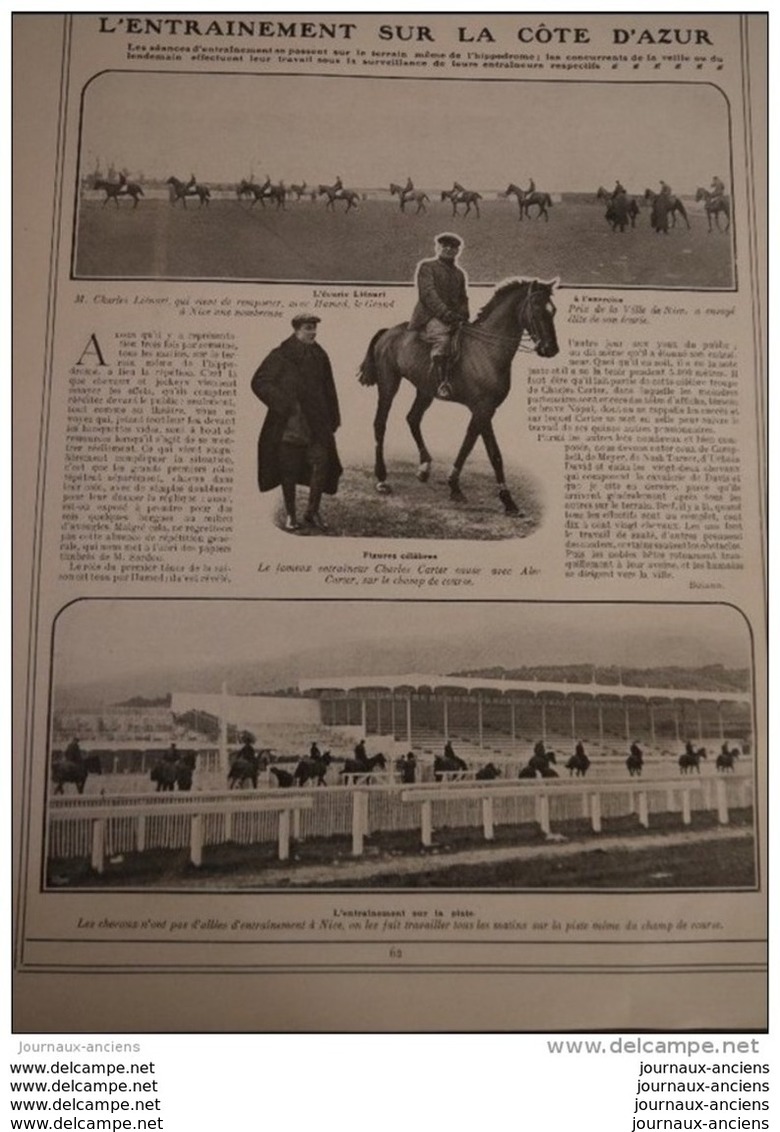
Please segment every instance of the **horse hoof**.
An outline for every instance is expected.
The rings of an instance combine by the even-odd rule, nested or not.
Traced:
[[[466,502],[466,498],[464,494],[460,488],[454,487],[450,487],[450,500],[456,502],[461,503]]]
[[[379,494],[388,495],[392,493],[392,489],[389,484],[385,481],[381,481],[376,484],[376,489]]]
[[[417,478],[419,482],[424,483],[429,482],[431,467],[430,463],[424,463],[419,466],[417,473]]]

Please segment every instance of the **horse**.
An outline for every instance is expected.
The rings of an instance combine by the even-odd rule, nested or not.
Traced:
[[[614,196],[601,185],[596,194],[596,199],[602,201],[606,206],[605,218],[611,226],[613,231],[625,231],[627,223],[634,229],[636,219],[640,212],[639,206],[635,198],[624,192],[619,192]]]
[[[270,774],[274,776],[276,779],[278,787],[283,788],[289,788],[293,786],[294,782],[293,774],[279,767],[272,766],[270,769]]]
[[[201,206],[209,204],[211,193],[207,185],[190,182],[183,182],[171,175],[166,182],[170,187],[170,202],[173,206],[180,199],[185,209],[187,196],[198,196]]]
[[[575,753],[566,761],[566,768],[570,771],[570,776],[585,777],[590,766],[590,759],[585,753]]]
[[[266,199],[276,202],[277,208],[285,208],[285,203],[287,191],[282,183],[275,185],[271,183],[270,178],[267,177],[263,185],[259,185],[251,181],[242,180],[237,187],[237,195],[240,201],[244,196],[253,196],[252,207],[259,201],[264,209]]]
[[[445,775],[457,775],[462,776],[468,769],[468,763],[453,753],[434,757],[434,779],[438,782],[442,781]]]
[[[678,196],[661,193],[657,193],[646,187],[643,197],[651,203],[650,225],[658,233],[668,234],[669,216],[671,216],[672,226],[676,227],[676,216],[678,212],[684,219],[687,227],[690,230],[690,225],[685,207]]]
[[[155,784],[157,792],[173,792],[176,782],[176,761],[166,756],[156,761],[152,767],[150,774],[150,779]]]
[[[292,184],[289,189],[290,196],[295,195],[296,201],[300,201],[301,197],[306,194],[307,185],[305,181],[300,184]]]
[[[501,777],[501,770],[495,766],[492,762],[490,762],[478,770],[475,775],[475,780],[480,781],[491,781]]]
[[[518,779],[535,779],[537,776],[537,770],[528,764],[521,768],[518,775]]]
[[[134,182],[129,182],[124,179],[114,182],[102,179],[96,179],[93,184],[93,189],[104,191],[106,195],[103,204],[103,208],[112,198],[117,208],[119,207],[119,196],[133,197],[133,208],[137,208],[139,198],[145,196],[142,187]]]
[[[735,760],[739,758],[741,753],[739,748],[728,749],[724,748],[718,755],[716,761],[716,770],[722,772],[733,772]]]
[[[707,758],[707,754],[706,749],[702,747],[694,751],[686,751],[678,758],[678,764],[681,774],[688,774],[695,770],[700,775],[700,761]]]
[[[357,208],[360,195],[356,190],[346,188],[338,189],[334,186],[324,185],[320,184],[318,188],[318,196],[327,196],[326,208],[335,211],[335,204],[336,200],[344,200],[346,203],[345,213],[349,211],[353,208]]]
[[[75,784],[78,795],[84,794],[85,784],[89,774],[102,774],[102,767],[98,754],[84,755],[79,749],[70,753],[66,752],[53,760],[51,770],[51,776],[54,787],[53,794],[64,794],[64,786],[69,783]]]
[[[346,759],[340,774],[345,783],[351,778],[353,779],[359,776],[368,776],[377,766],[383,770],[386,768],[386,760],[383,752],[363,759]]]
[[[636,751],[632,750],[629,754],[626,760],[626,767],[631,777],[641,777],[644,761],[641,750]]]
[[[545,222],[549,221],[548,209],[554,205],[549,193],[545,192],[524,190],[511,182],[503,195],[507,197],[514,194],[518,202],[519,210],[518,219],[522,221],[524,212],[526,217],[530,220],[529,207],[536,206],[539,210],[535,219],[544,216]]]
[[[246,744],[232,756],[227,776],[229,789],[239,789],[244,788],[245,784],[251,784],[252,788],[257,788],[259,773],[269,765],[269,752],[265,749],[256,753],[250,744]]]
[[[555,752],[550,750],[541,751],[536,749],[534,753],[528,761],[527,767],[543,777],[548,777],[557,776],[556,772],[552,771],[551,764],[557,764]]]
[[[532,280],[514,280],[500,286],[473,322],[464,326],[459,333],[452,377],[452,401],[466,406],[472,414],[448,481],[451,501],[466,501],[460,486],[460,473],[478,438],[482,437],[497,483],[499,498],[507,515],[521,514],[505,482],[503,460],[493,429],[492,418],[509,393],[512,361],[526,333],[538,357],[553,358],[558,352],[552,296],[555,283]],[[436,380],[432,374],[428,344],[405,323],[375,333],[359,370],[360,384],[378,387],[378,404],[374,421],[376,489],[382,494],[390,494],[384,457],[384,439],[389,411],[404,376],[418,391],[406,419],[419,453],[418,479],[423,483],[429,479],[432,460],[423,440],[420,422],[435,398]]]
[[[466,204],[464,216],[468,215],[473,205],[477,218],[480,218],[479,202],[482,198],[478,192],[456,188],[450,190],[443,190],[441,193],[441,201],[450,200],[452,207],[452,216],[459,215],[457,210],[460,204]]]
[[[708,232],[713,232],[713,217],[717,228],[720,232],[720,214],[723,213],[726,219],[725,231],[729,231],[730,223],[730,201],[728,196],[708,190],[699,186],[696,191],[695,199],[698,203],[703,200],[705,204],[705,211],[708,222]]]
[[[293,773],[294,782],[299,786],[304,786],[308,782],[313,781],[319,786],[326,786],[325,779],[328,767],[332,760],[330,751],[326,751],[318,757],[309,757],[301,760]]]
[[[400,210],[404,213],[406,204],[411,203],[417,203],[417,211],[415,215],[427,211],[424,203],[430,201],[428,196],[423,190],[407,190],[395,183],[391,183],[390,188],[391,195],[398,195],[400,199]]]

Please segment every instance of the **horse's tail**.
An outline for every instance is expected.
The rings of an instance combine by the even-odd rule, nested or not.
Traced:
[[[359,383],[366,386],[372,386],[377,384],[378,380],[378,375],[375,357],[375,346],[379,339],[385,332],[385,327],[375,333],[370,342],[365,356],[358,370],[359,378]]]

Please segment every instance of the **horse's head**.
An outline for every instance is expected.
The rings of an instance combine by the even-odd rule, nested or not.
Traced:
[[[702,187],[698,187],[696,191],[695,200],[698,202],[704,199],[708,199],[709,195],[708,191]]]
[[[552,297],[557,280],[548,282],[534,281],[527,282],[527,290],[524,299],[519,308],[520,328],[528,333],[534,344],[535,352],[541,357],[550,358],[556,356],[559,351],[554,320],[556,310]]]
[[[452,197],[452,190],[442,190],[440,199],[443,201]]]

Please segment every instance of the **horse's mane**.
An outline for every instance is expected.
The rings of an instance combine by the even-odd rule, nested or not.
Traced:
[[[501,301],[508,295],[519,291],[524,288],[528,287],[532,280],[522,279],[513,279],[499,286],[485,305],[478,313],[474,321],[475,325],[481,323],[491,314],[498,304]]]

